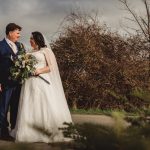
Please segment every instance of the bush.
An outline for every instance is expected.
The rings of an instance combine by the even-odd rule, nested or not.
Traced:
[[[137,35],[130,37],[122,37],[117,33],[110,31],[108,27],[104,24],[100,24],[98,20],[94,17],[86,15],[76,13],[72,13],[66,20],[66,25],[59,37],[51,45],[54,52],[57,58],[58,63],[65,90],[66,96],[70,105],[74,108],[89,108],[114,109],[118,108],[130,111],[140,108],[146,104],[142,99],[132,94],[135,89],[140,88],[143,90],[148,89],[147,82],[147,72],[148,68],[147,55],[147,47],[144,43],[144,40]]]

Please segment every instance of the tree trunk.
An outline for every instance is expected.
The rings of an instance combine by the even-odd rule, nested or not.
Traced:
[[[77,110],[77,101],[75,99],[72,104],[72,106],[73,110]]]
[[[150,91],[150,50],[149,50],[148,63],[148,81],[147,79],[148,83],[147,81],[147,87]],[[150,47],[150,43],[149,41],[149,45]]]

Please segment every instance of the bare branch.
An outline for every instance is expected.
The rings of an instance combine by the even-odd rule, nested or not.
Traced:
[[[147,0],[143,0],[144,3],[146,8],[147,16],[147,20],[148,24],[147,22],[148,29],[146,30],[148,30],[148,34],[149,40],[150,42],[150,13]]]
[[[145,30],[145,32],[146,30],[148,34],[148,25],[146,21],[144,20],[145,19],[140,16],[141,22],[143,23],[143,27]]]
[[[119,1],[124,5],[128,12],[130,12],[130,13],[135,20],[135,21],[138,25],[142,31],[142,32],[147,39],[147,35],[138,17],[134,11],[130,8],[127,0],[117,0]]]
[[[125,19],[136,23],[136,21],[135,20],[128,17],[124,17]]]

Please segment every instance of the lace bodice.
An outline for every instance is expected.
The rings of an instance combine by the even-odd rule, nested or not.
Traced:
[[[35,67],[38,68],[42,68],[46,66],[46,61],[44,53],[42,50],[40,50],[38,51],[32,52],[32,56],[33,54],[36,58],[38,62]]]

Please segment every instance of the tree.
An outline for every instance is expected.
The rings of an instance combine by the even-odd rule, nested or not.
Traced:
[[[124,6],[126,11],[130,13],[131,14],[131,18],[125,18],[127,19],[132,22],[133,22],[138,25],[139,29],[131,28],[136,31],[141,35],[142,35],[142,36],[147,44],[148,44],[148,62],[149,60],[148,66],[149,70],[148,68],[147,82],[148,81],[147,83],[149,86],[150,82],[150,9],[149,5],[148,0],[141,0],[143,3],[145,8],[146,14],[147,15],[143,15],[143,16],[137,13],[131,8],[129,3],[128,0],[119,0],[119,2],[121,2]]]

